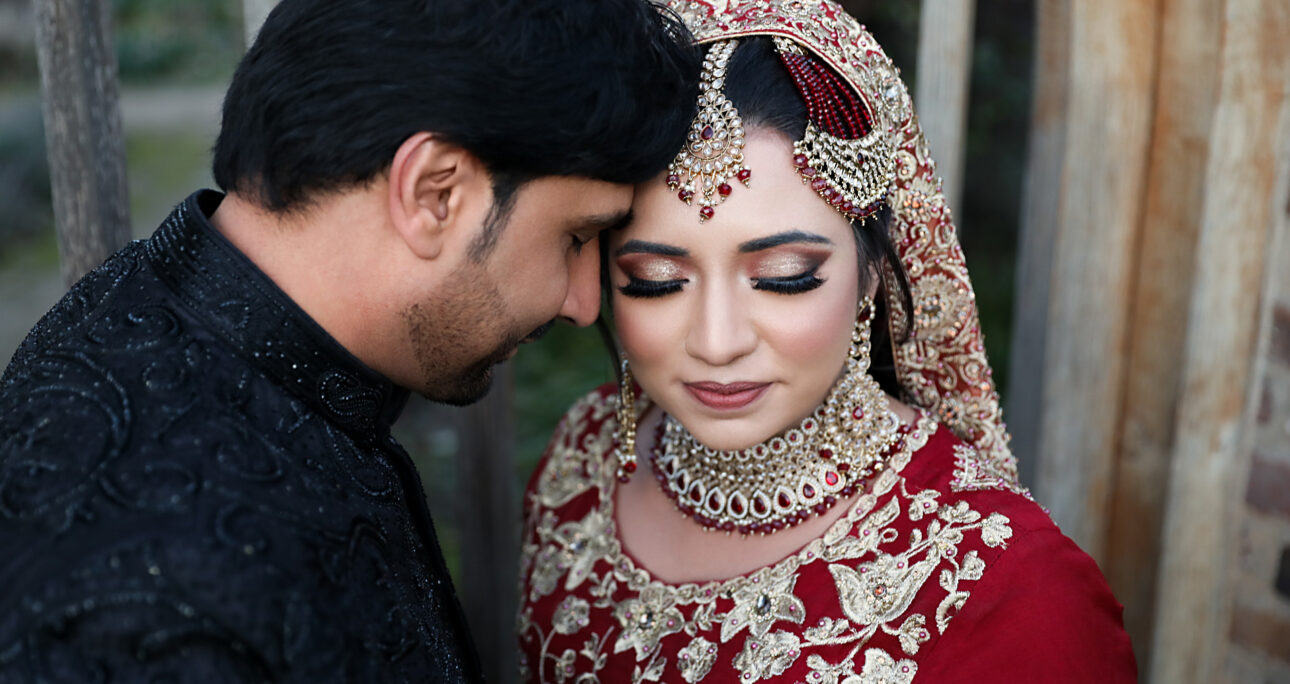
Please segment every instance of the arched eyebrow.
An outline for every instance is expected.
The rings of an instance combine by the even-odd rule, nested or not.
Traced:
[[[792,230],[761,238],[748,241],[740,244],[738,249],[742,253],[752,253],[791,243],[827,244],[832,245],[833,241],[824,236],[799,230]]]
[[[676,246],[633,239],[625,243],[614,251],[614,256],[618,257],[626,254],[639,253],[651,254],[674,257],[689,257],[689,251]]]

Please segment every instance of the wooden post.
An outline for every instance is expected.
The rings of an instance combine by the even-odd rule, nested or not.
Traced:
[[[1125,605],[1124,620],[1136,649],[1142,675],[1147,675],[1155,614],[1156,582],[1169,469],[1185,361],[1183,354],[1190,301],[1198,255],[1197,246],[1214,115],[1222,39],[1223,9],[1211,0],[1168,0],[1162,4],[1160,26],[1161,43],[1151,150],[1134,290],[1127,294],[1130,316],[1127,374],[1110,514],[1107,553],[1102,567],[1113,590]]]
[[[965,136],[975,5],[975,0],[923,0],[921,9],[917,65],[916,104],[922,126],[940,175],[948,206],[954,214],[959,215],[964,164]]]
[[[514,434],[513,422],[514,372],[510,365],[495,367],[493,388],[484,399],[458,413],[460,441],[457,456],[457,515],[461,554],[460,575],[463,581],[459,591],[484,668],[486,679],[493,682],[512,681],[517,670],[514,624],[517,608],[518,556],[520,521],[520,495],[515,485]]]
[[[1056,213],[1061,197],[1061,181],[1066,149],[1066,117],[1069,83],[1071,0],[1045,0],[1037,4],[1033,96],[1027,170],[1021,208],[1017,271],[1014,290],[1014,319],[1011,347],[1008,399],[1005,415],[1013,438],[1012,448],[1018,459],[1020,477],[1027,486],[1033,486],[1038,458],[1052,266],[1057,224]]]
[[[1257,388],[1250,385],[1269,274],[1268,258],[1275,253],[1274,226],[1280,225],[1290,154],[1290,42],[1290,7],[1282,0],[1225,0],[1222,22],[1211,30],[1222,31],[1217,105],[1212,119],[1210,152],[1206,168],[1195,276],[1182,363],[1183,372],[1167,498],[1151,666],[1153,682],[1213,682],[1220,678],[1230,613],[1230,560],[1236,556],[1235,507],[1243,498],[1241,475],[1247,471],[1250,450],[1246,447]]]
[[[242,0],[245,44],[248,49],[253,43],[261,26],[278,0]]]
[[[1030,206],[1053,222],[1052,264],[1039,427],[1037,497],[1046,504],[1061,528],[1097,560],[1104,560],[1114,458],[1122,399],[1128,299],[1136,267],[1134,261],[1150,139],[1157,41],[1157,32],[1142,29],[1156,25],[1156,0],[1050,0],[1068,5],[1070,36],[1064,75],[1057,77],[1066,85],[1061,167],[1057,190],[1031,185],[1028,192],[1040,199],[1058,198],[1056,206]]]
[[[68,287],[130,240],[130,230],[124,142],[119,102],[117,65],[111,31],[111,3],[94,0],[35,0],[37,53],[41,75],[43,114],[62,276]]]

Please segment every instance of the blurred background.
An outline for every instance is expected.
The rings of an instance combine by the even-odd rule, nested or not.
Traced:
[[[989,0],[854,0],[841,2],[878,38],[918,98],[920,58],[938,58],[928,73],[965,83],[960,170],[932,145],[943,170],[959,179],[957,223],[972,276],[987,347],[1026,483],[1065,531],[1098,561],[1122,604],[1145,681],[1290,683],[1290,243],[1290,4],[1283,0]],[[395,431],[418,465],[450,566],[454,571],[482,651],[509,669],[509,603],[495,588],[513,586],[514,526],[520,494],[559,417],[573,400],[614,377],[597,331],[557,326],[546,338],[521,350],[482,406],[460,411],[413,399]],[[192,190],[211,186],[209,160],[224,90],[254,26],[272,0],[103,0],[111,5],[111,34],[118,66],[132,235],[143,238]],[[5,364],[27,331],[62,294],[36,50],[34,0],[0,0],[0,362]],[[940,110],[918,104],[925,122]]]

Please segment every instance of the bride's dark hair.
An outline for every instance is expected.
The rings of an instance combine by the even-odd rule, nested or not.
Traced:
[[[730,60],[724,90],[726,96],[735,107],[747,129],[758,127],[779,130],[790,140],[802,140],[808,121],[807,108],[788,71],[781,61],[770,38],[760,36],[741,40]],[[861,293],[870,287],[870,268],[881,275],[883,262],[890,265],[906,320],[903,329],[912,330],[912,299],[908,277],[891,241],[889,231],[894,215],[885,201],[878,212],[863,221],[853,221],[852,225],[859,262],[859,282]],[[903,394],[895,369],[885,292],[888,285],[880,277],[873,315],[873,329],[870,373],[888,394],[899,397]],[[603,294],[609,300],[607,241],[601,240]],[[598,322],[612,353],[617,356],[611,333],[603,318]]]

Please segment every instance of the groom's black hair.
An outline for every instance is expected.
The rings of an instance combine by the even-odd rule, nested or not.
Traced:
[[[320,194],[366,184],[386,170],[401,143],[416,132],[429,131],[472,152],[487,166],[493,181],[495,211],[506,206],[523,183],[542,176],[577,176],[619,183],[637,183],[661,172],[680,146],[696,105],[700,56],[680,21],[644,0],[282,0],[272,11],[236,71],[224,102],[222,126],[214,151],[213,175],[221,189],[238,192],[272,212],[288,212],[307,205]]]

